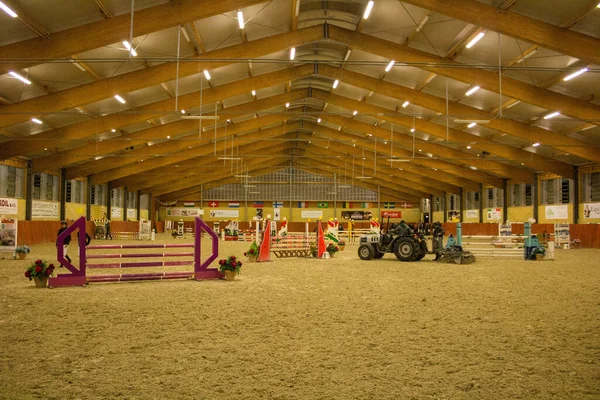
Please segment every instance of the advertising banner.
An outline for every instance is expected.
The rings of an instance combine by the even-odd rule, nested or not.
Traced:
[[[17,220],[2,219],[0,222],[0,252],[10,252],[14,253],[16,249],[17,245]]]
[[[475,209],[476,210],[466,210],[466,218],[479,218],[479,210]]]
[[[59,202],[47,202],[43,201],[33,200],[32,205],[32,219],[59,219]]]
[[[122,216],[122,208],[118,207],[114,207],[112,208],[111,209],[111,218],[121,218]]]
[[[487,211],[487,219],[490,220],[496,220],[501,221],[502,219],[502,210],[501,208],[497,208],[493,209],[494,208],[488,208]]]
[[[137,210],[135,209],[127,209],[127,219],[130,220],[135,220],[136,218]]]
[[[584,203],[584,211],[583,213],[584,219],[591,218],[600,218],[600,203]]]
[[[323,212],[321,211],[310,211],[308,210],[304,211],[304,209],[301,213],[301,218],[305,218],[306,219],[310,218],[315,219],[322,218],[323,214]]]
[[[234,209],[236,210],[231,209],[233,210],[210,210],[209,215],[213,218],[239,218],[239,209]]]
[[[139,239],[142,240],[151,240],[151,223],[152,222],[143,220],[139,222]]]
[[[546,219],[568,219],[568,205],[562,205],[548,206],[549,205],[545,206],[545,215]],[[584,210],[585,212],[585,207]]]
[[[18,212],[18,206],[17,199],[11,198],[4,198],[0,197],[0,215],[6,214],[7,215],[16,215]]]
[[[191,217],[200,216],[204,214],[204,210],[203,210],[199,208],[167,208],[166,211],[166,216],[169,217]]]
[[[370,220],[372,217],[372,212],[370,211],[342,211],[341,214],[342,218],[346,220]]]
[[[398,219],[402,218],[402,212],[398,211],[382,211],[381,216],[383,218],[398,218]]]

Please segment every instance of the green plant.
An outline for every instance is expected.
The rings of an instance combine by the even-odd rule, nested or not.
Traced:
[[[330,242],[327,247],[327,249],[326,249],[329,254],[333,254],[339,251],[339,247],[332,242]]]
[[[49,262],[38,259],[30,265],[28,269],[25,272],[25,277],[31,281],[36,276],[42,279],[47,277],[52,276],[55,268],[54,264],[47,264]]]
[[[312,257],[317,257],[318,253],[318,249],[316,243],[312,242],[310,245],[309,250]]]
[[[244,256],[250,257],[254,257],[258,256],[259,252],[258,246],[256,242],[254,241],[251,245],[249,249],[245,252],[244,251]]]
[[[178,236],[178,232],[175,230],[174,229],[171,233],[172,237],[175,238]]]
[[[30,253],[31,250],[30,250],[29,246],[25,245],[21,245],[23,246],[18,246],[16,249],[16,253],[23,253],[25,254]]]
[[[242,261],[238,261],[236,257],[235,256],[231,256],[226,259],[221,259],[219,262],[219,268],[220,272],[231,271],[235,272],[236,274],[240,274],[240,270],[242,265]]]

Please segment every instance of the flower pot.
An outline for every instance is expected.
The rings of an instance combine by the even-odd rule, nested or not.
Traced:
[[[27,253],[17,253],[20,260],[25,260],[27,257]]]
[[[251,262],[256,262],[258,257],[258,255],[248,255],[247,258],[248,256],[248,261]]]
[[[344,251],[345,247],[345,245],[338,245],[340,251]]]
[[[230,281],[231,281],[235,280],[236,274],[236,272],[234,271],[230,271],[226,270],[225,272],[224,270],[225,280]]]
[[[42,277],[34,276],[33,279],[37,288],[43,288],[47,287],[48,277]]]
[[[337,252],[329,252],[330,258],[334,258],[334,257],[336,253]]]

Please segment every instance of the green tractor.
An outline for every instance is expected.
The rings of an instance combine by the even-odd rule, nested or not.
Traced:
[[[402,224],[391,229],[389,234],[371,234],[361,236],[358,251],[359,258],[363,260],[380,259],[387,253],[393,253],[399,261],[413,261],[422,259],[427,252],[427,246],[423,236],[423,243],[418,238],[407,225]]]

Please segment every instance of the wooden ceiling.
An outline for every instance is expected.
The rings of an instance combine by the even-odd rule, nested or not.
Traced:
[[[146,192],[168,199],[239,181],[234,175],[240,171],[255,176],[291,166],[326,175],[336,174],[368,189],[379,188],[392,198],[410,201],[433,194],[477,190],[481,185],[501,187],[506,182],[532,182],[535,173],[547,172],[573,179],[576,166],[600,162],[600,9],[597,1],[573,0],[549,7],[547,2],[532,0],[481,1],[467,0],[376,0],[368,20],[363,16],[367,1],[256,0],[136,0],[133,16],[122,0],[77,1],[2,0],[19,16],[0,15],[0,160],[16,158],[31,160],[35,172],[65,167],[68,179],[91,176],[92,182]],[[349,175],[352,166],[373,177],[367,181]],[[132,57],[122,43],[131,37],[138,56]],[[588,72],[565,82],[565,77],[586,67]],[[473,47],[465,45],[482,32],[484,36]],[[237,12],[243,11],[245,27],[239,28]],[[31,81],[29,85],[15,78],[10,70]],[[187,115],[213,117],[219,119],[184,119]],[[561,114],[553,118],[544,118],[555,111]],[[465,94],[477,85],[480,89],[469,95]],[[115,100],[119,94],[127,103]]]

